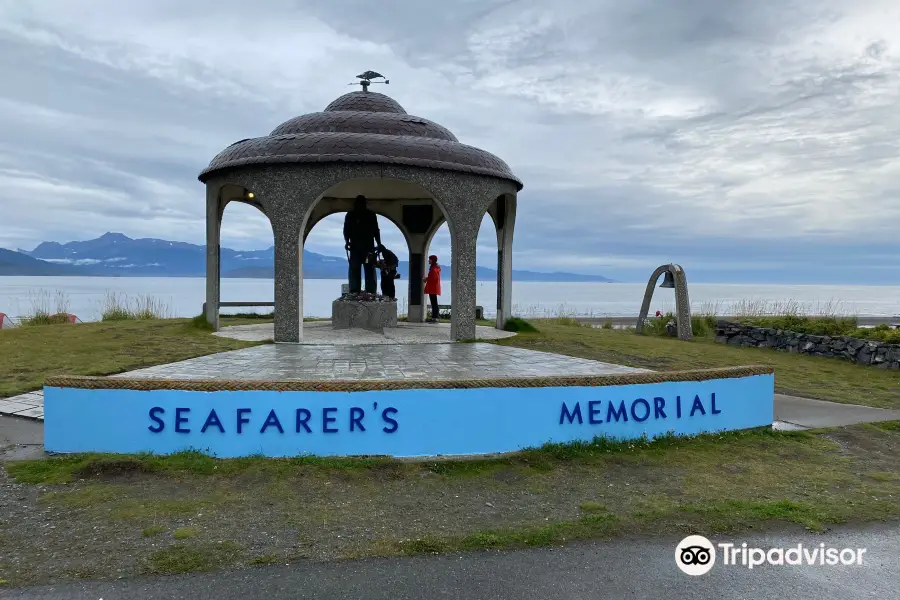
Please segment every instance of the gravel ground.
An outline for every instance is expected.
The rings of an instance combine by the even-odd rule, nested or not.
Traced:
[[[393,478],[389,471],[373,477],[365,475],[304,476],[267,482],[244,476],[225,479],[203,477],[187,481],[144,475],[101,482],[81,482],[64,486],[25,485],[16,483],[0,468],[0,573],[6,580],[20,584],[42,583],[74,578],[112,578],[154,571],[151,554],[179,542],[173,535],[177,528],[194,528],[195,535],[180,542],[204,552],[223,542],[234,542],[240,550],[231,562],[242,565],[252,561],[289,562],[301,559],[326,560],[366,554],[381,541],[477,531],[490,528],[538,522],[546,519],[567,520],[579,516],[579,502],[595,496],[589,486],[570,484],[563,473],[553,473],[521,485],[518,476],[502,473],[490,478],[449,480],[427,471],[414,480]],[[144,529],[160,527],[160,534],[144,536]]]
[[[332,470],[306,465],[268,475],[250,470],[228,475],[108,474],[64,485],[16,484],[0,466],[0,581],[17,586],[80,579],[112,579],[134,575],[393,554],[399,540],[443,538],[505,528],[531,527],[575,520],[593,510],[618,516],[629,531],[655,534],[701,528],[738,510],[729,502],[779,502],[787,497],[825,511],[852,504],[852,518],[875,519],[900,516],[900,467],[897,442],[899,433],[861,426],[829,433],[826,437],[776,441],[767,439],[612,454],[592,463],[557,461],[552,470],[539,471],[528,464],[503,464],[473,473],[447,474],[441,465],[389,464],[357,470]],[[674,509],[694,502],[712,508],[685,516]],[[759,525],[759,513],[748,513],[743,526]]]

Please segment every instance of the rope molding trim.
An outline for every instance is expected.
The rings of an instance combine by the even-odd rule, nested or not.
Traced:
[[[321,381],[303,380],[286,381],[282,380],[178,379],[120,378],[93,376],[54,376],[46,379],[45,386],[59,388],[131,390],[141,391],[172,390],[211,392],[220,391],[277,391],[282,392],[301,391],[348,392],[436,389],[517,388],[565,387],[599,387],[672,382],[693,382],[774,374],[774,367],[753,365],[746,366],[678,371],[635,373],[569,377],[563,376],[525,378],[507,378],[456,380],[332,380]]]

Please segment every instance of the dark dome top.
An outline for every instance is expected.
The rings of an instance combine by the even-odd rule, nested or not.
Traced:
[[[199,177],[204,183],[215,172],[242,166],[299,163],[360,162],[407,165],[480,174],[511,180],[521,189],[522,183],[502,160],[489,152],[459,143],[454,134],[442,126],[429,120],[410,115],[393,99],[380,93],[356,91],[344,95],[331,102],[323,112],[306,114],[289,120],[276,127],[269,136],[236,142],[217,155]]]
[[[333,101],[325,108],[325,112],[346,111],[381,112],[386,113],[407,114],[405,110],[398,102],[386,95],[372,92],[358,92],[347,93]]]

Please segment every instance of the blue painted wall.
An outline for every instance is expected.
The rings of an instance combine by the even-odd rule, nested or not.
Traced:
[[[302,455],[390,455],[397,456],[462,455],[513,451],[545,443],[590,440],[599,434],[615,438],[654,437],[670,432],[687,434],[767,426],[773,422],[774,375],[760,375],[741,378],[604,387],[500,388],[349,392],[197,391],[159,390],[151,391],[45,388],[45,449],[54,452],[170,453],[192,448],[225,458],[257,454],[278,457]]]

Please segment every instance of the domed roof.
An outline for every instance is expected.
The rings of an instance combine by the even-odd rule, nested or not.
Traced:
[[[460,143],[454,134],[444,127],[427,119],[409,115],[399,103],[384,94],[365,91],[356,91],[344,95],[331,102],[322,112],[306,114],[289,120],[276,127],[268,136],[243,140],[229,146],[215,157],[198,178],[205,183],[215,172],[242,166],[300,163],[355,162],[407,165],[486,175],[513,181],[520,190],[523,185],[504,161],[489,152]]]

